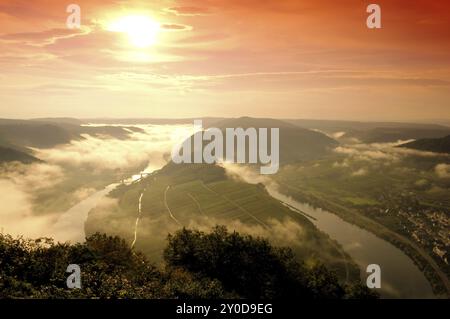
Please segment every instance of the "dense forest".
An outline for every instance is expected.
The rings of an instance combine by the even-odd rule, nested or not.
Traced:
[[[75,244],[57,243],[50,239],[31,240],[0,234],[0,298],[179,298],[183,299],[204,298],[263,298],[267,299],[296,298],[319,299],[378,298],[376,294],[361,284],[344,285],[339,283],[336,276],[323,265],[307,266],[296,259],[293,252],[289,248],[272,246],[266,239],[230,232],[224,226],[217,226],[209,233],[184,228],[168,236],[162,265],[155,265],[142,254],[131,249],[128,243],[121,238],[98,234],[88,237],[84,243]],[[67,277],[71,274],[66,271],[68,264],[78,264],[81,270],[81,289],[68,289],[66,283]]]

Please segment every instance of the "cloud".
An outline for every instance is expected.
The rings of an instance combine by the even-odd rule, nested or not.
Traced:
[[[333,163],[333,167],[337,167],[346,168],[350,166],[349,160],[347,159],[345,159],[341,162],[335,162]]]
[[[4,164],[0,167],[0,175],[2,179],[7,179],[22,189],[29,191],[37,191],[55,186],[64,179],[64,174],[62,168],[56,165],[54,165],[43,163],[24,164],[16,162]]]
[[[435,173],[441,178],[450,178],[450,165],[448,164],[443,163],[436,165],[435,169]]]
[[[84,134],[82,140],[72,140],[70,144],[52,149],[35,149],[36,156],[48,162],[63,165],[67,165],[76,167],[83,166],[90,167],[98,171],[124,169],[145,165],[158,168],[162,166],[166,161],[165,156],[170,153],[173,145],[184,138],[189,136],[192,129],[192,125],[169,125],[163,126],[141,125],[135,125],[145,131],[143,132],[132,132],[129,139],[125,140],[121,140],[113,138],[102,138]]]
[[[190,26],[179,24],[165,24],[161,25],[161,28],[165,30],[174,31],[183,31],[190,30],[194,29]]]
[[[260,172],[253,169],[249,167],[244,165],[240,165],[233,163],[225,162],[217,164],[222,167],[225,168],[226,174],[231,178],[236,180],[240,180],[250,184],[258,184],[258,183],[266,185],[268,187],[277,187],[275,182],[272,179],[265,175],[260,174]]]
[[[3,40],[15,42],[20,42],[31,45],[36,45],[41,46],[50,44],[54,43],[60,39],[68,39],[76,36],[85,35],[91,32],[87,29],[76,29],[58,28],[41,31],[31,32],[13,33],[5,34],[0,36],[0,40]]]
[[[37,216],[32,214],[32,208],[30,204],[30,200],[26,193],[24,193],[20,187],[13,182],[5,179],[0,179],[0,199],[2,202],[2,208],[0,211],[0,227],[2,232],[17,236],[22,235],[30,237],[37,237],[46,236],[48,227],[51,224],[52,218],[47,216]]]
[[[40,163],[24,164],[16,162],[2,164],[0,167],[0,200],[2,204],[2,208],[0,211],[0,226],[3,232],[16,236],[24,236],[32,238],[45,237],[51,237],[57,240],[64,240],[64,236],[70,228],[70,226],[62,231],[58,234],[54,232],[53,226],[58,221],[58,213],[54,211],[48,210],[44,212],[37,212],[35,206],[37,197],[41,194],[53,194],[53,200],[58,202],[58,194],[53,191],[58,189],[58,185],[64,181],[66,176],[64,170],[60,166],[46,163]],[[76,196],[82,196],[81,192],[75,191]]]
[[[36,164],[40,166],[32,165],[29,167],[23,166],[19,168],[20,172],[14,172],[9,166],[6,170],[3,166],[0,181],[0,200],[2,204],[2,208],[0,211],[0,227],[2,232],[17,236],[22,235],[33,238],[47,236],[51,235],[48,231],[57,217],[51,214],[41,215],[34,214],[32,202],[34,190],[48,187],[56,181],[52,179],[53,174],[46,168],[42,169],[44,164]]]
[[[335,132],[331,134],[331,138],[332,137],[336,139],[338,139],[342,137],[347,133],[343,131],[338,131],[340,132]]]
[[[358,176],[356,177],[363,176],[367,175],[368,172],[367,169],[363,168],[358,169],[357,171],[351,172],[353,173],[350,175],[354,176]]]
[[[35,155],[46,163],[21,164],[16,162],[0,165],[0,194],[3,207],[0,211],[0,225],[4,232],[14,235],[23,235],[31,238],[46,236],[63,241],[83,238],[84,219],[79,219],[87,213],[92,201],[97,200],[98,190],[84,185],[77,186],[76,178],[76,172],[83,169],[90,171],[92,175],[91,181],[95,181],[95,174],[103,172],[113,172],[118,168],[131,175],[137,164],[149,172],[162,167],[168,159],[163,156],[170,153],[171,148],[174,143],[184,139],[191,134],[192,125],[163,125],[159,126],[145,125],[135,125],[143,131],[131,131],[130,138],[126,140],[122,140],[111,138],[102,138],[84,135],[84,139],[71,141],[71,143],[50,149],[34,149]],[[72,201],[79,204],[73,207],[66,212],[52,211],[48,206],[60,199],[60,189],[64,188],[63,193]],[[66,188],[60,187],[69,185],[70,194],[65,193]],[[46,197],[42,202],[40,195]],[[39,204],[39,211],[35,208]]]
[[[311,3],[303,1],[207,0],[203,1],[183,0],[170,5],[165,1],[137,1],[126,5],[130,11],[151,15],[169,31],[193,29],[193,32],[162,32],[153,46],[145,50],[137,50],[129,45],[125,35],[106,32],[100,26],[128,12],[123,10],[125,2],[118,0],[79,0],[82,10],[82,25],[92,29],[88,34],[72,34],[63,28],[67,17],[66,4],[55,1],[0,0],[3,38],[0,42],[0,66],[10,83],[21,90],[1,89],[2,100],[9,99],[1,110],[16,117],[29,114],[50,114],[61,104],[68,106],[57,110],[65,116],[102,116],[102,112],[117,117],[132,112],[134,116],[145,111],[147,116],[168,116],[176,112],[186,117],[201,113],[213,115],[218,113],[265,116],[298,115],[298,100],[304,101],[301,116],[365,118],[369,109],[372,117],[404,118],[406,108],[410,119],[432,114],[443,114],[449,83],[447,50],[448,46],[448,4],[423,5],[423,0],[411,1],[406,9],[395,3],[388,4],[390,13],[399,10],[402,15],[385,22],[390,25],[389,36],[381,29],[373,40],[361,20],[365,13],[360,6],[347,1],[338,4],[330,0]],[[86,90],[105,86],[102,75],[129,71],[169,76],[175,79],[167,85],[172,91],[153,89],[152,83],[136,87],[123,83],[106,85],[114,90],[114,97],[105,90]],[[212,75],[187,87],[177,87],[176,77]],[[30,106],[35,96],[44,97],[39,110]],[[329,69],[347,70],[341,73],[319,75],[317,71]],[[46,88],[55,85],[55,90],[29,91],[37,83]],[[78,93],[67,102],[67,91],[58,84]],[[307,71],[313,69],[317,73],[287,74],[289,70]],[[131,99],[132,108],[124,107],[123,102]],[[173,90],[179,89],[180,98],[174,97]],[[111,106],[108,110],[103,109],[99,104]],[[89,104],[101,100],[95,108]],[[156,106],[148,110],[148,102]],[[64,102],[80,106],[76,109]],[[84,82],[75,84],[73,78]],[[282,105],[275,111],[273,105]],[[372,48],[376,39],[377,49]],[[188,106],[179,111],[182,104]],[[238,90],[245,94],[234,94]],[[425,101],[429,107],[423,108]]]
[[[444,157],[450,158],[449,155],[431,152],[416,150],[400,147],[396,147],[402,144],[409,142],[410,141],[399,141],[392,143],[353,144],[352,145],[338,146],[333,150],[337,153],[342,154],[357,160],[373,162],[374,161],[384,161],[385,165],[391,162],[397,162],[408,156],[429,157]]]
[[[187,6],[177,6],[179,7],[174,7],[166,8],[164,11],[172,13],[178,16],[198,16],[210,14],[208,9],[203,7]]]

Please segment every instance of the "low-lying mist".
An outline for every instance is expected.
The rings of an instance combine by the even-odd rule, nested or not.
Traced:
[[[0,194],[3,207],[0,213],[0,227],[2,232],[14,235],[34,238],[39,237],[52,237],[59,241],[70,240],[74,238],[74,233],[85,230],[73,230],[71,224],[61,228],[64,223],[58,222],[59,218],[68,209],[107,185],[114,182],[118,182],[142,171],[151,172],[162,167],[167,162],[172,146],[192,133],[192,127],[187,125],[133,125],[141,130],[129,130],[129,139],[119,139],[108,136],[92,136],[84,133],[81,139],[73,140],[68,144],[61,145],[50,149],[42,149],[32,148],[33,155],[43,161],[38,163],[24,164],[17,162],[5,163],[0,166]],[[132,125],[123,125],[126,130]],[[73,210],[74,214],[83,213]],[[81,205],[80,210],[87,209]]]

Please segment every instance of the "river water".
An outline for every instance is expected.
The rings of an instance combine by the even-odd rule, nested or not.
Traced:
[[[328,234],[332,239],[336,240],[360,267],[362,283],[366,281],[367,276],[366,269],[369,264],[378,264],[381,269],[381,288],[376,290],[385,298],[433,298],[434,294],[429,283],[423,274],[408,256],[399,249],[388,242],[359,227],[345,221],[336,215],[324,210],[316,208],[304,203],[299,202],[273,189],[268,188],[271,196],[300,210],[316,219],[311,221],[322,231]],[[88,216],[88,212],[95,207],[99,200],[105,196],[119,184],[111,184],[104,189],[93,194],[70,209],[62,215],[55,226],[55,231],[60,233],[58,237],[75,242],[81,242],[85,240],[84,224]]]
[[[54,238],[58,239],[58,241],[83,242],[85,239],[84,225],[86,220],[87,220],[89,211],[96,206],[99,201],[120,184],[115,183],[109,185],[103,189],[94,193],[71,208],[61,215],[58,220],[53,226],[51,232]]]
[[[431,286],[424,275],[409,257],[399,249],[388,242],[359,227],[345,221],[336,215],[324,210],[315,208],[307,204],[299,202],[274,190],[268,189],[271,196],[298,209],[315,218],[317,220],[311,220],[316,226],[316,227],[329,235],[333,239],[340,243],[343,248],[353,259],[357,263],[361,270],[361,279],[365,283],[367,276],[366,269],[369,264],[376,264],[380,266],[381,270],[381,288],[377,290],[383,298],[434,298]]]
[[[316,219],[311,221],[322,231],[328,234],[332,239],[336,240],[358,265],[361,270],[361,278],[364,283],[368,275],[365,270],[369,264],[378,264],[381,268],[381,288],[377,289],[383,298],[433,298],[434,294],[429,283],[423,274],[408,256],[399,249],[388,242],[359,227],[345,221],[336,215],[324,210],[297,201],[270,188],[269,191],[270,195],[275,198],[294,207]],[[112,184],[93,194],[64,213],[54,227],[55,237],[64,241],[81,242],[85,240],[84,224],[88,216],[88,212],[95,207],[99,200],[105,196],[119,184]]]
[[[423,274],[408,256],[399,249],[386,241],[377,237],[369,232],[345,221],[334,214],[297,201],[276,191],[270,187],[267,188],[273,197],[294,207],[312,216],[317,220],[311,220],[319,229],[326,233],[333,239],[337,241],[359,266],[361,270],[361,277],[364,283],[367,277],[366,268],[369,264],[378,264],[381,268],[381,287],[379,291],[383,297],[389,298],[393,297],[410,298],[427,298],[434,297],[431,287]],[[62,215],[54,226],[53,233],[55,238],[61,241],[83,242],[85,238],[84,224],[91,209],[95,207],[99,200],[119,184],[111,184],[104,189],[93,194],[70,209]],[[147,169],[146,174],[161,167],[164,163],[156,162],[155,166]],[[147,132],[150,137],[160,134],[156,131]],[[141,175],[135,175],[128,182],[132,182],[138,179]],[[148,143],[152,143],[151,139]]]

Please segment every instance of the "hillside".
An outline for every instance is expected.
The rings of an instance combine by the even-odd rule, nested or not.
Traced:
[[[332,149],[338,145],[336,141],[322,133],[302,128],[290,123],[281,120],[260,118],[240,117],[242,118],[228,119],[214,123],[214,127],[224,130],[227,128],[269,128],[279,128],[280,132],[280,164],[286,164],[301,161],[317,159],[329,153]]]
[[[192,227],[203,229],[219,224],[248,233],[263,235],[279,243],[291,246],[297,256],[313,264],[320,261],[336,272],[341,280],[353,280],[359,277],[359,271],[357,267],[338,245],[321,232],[304,216],[289,209],[270,196],[262,185],[245,183],[227,176],[224,169],[215,165],[199,164],[176,164],[170,163],[161,170],[129,186],[123,185],[113,192],[109,205],[99,205],[89,213],[85,226],[86,235],[98,232],[121,236],[154,260],[160,260],[166,234],[183,227]],[[289,234],[289,236],[279,236],[283,233]]]
[[[442,138],[437,138],[421,139],[411,142],[400,145],[399,147],[401,147],[418,150],[439,153],[450,153],[450,135]]]
[[[448,126],[436,124],[419,123],[397,122],[387,122],[357,121],[335,120],[326,120],[304,119],[286,119],[285,121],[305,128],[322,130],[328,132],[333,132],[341,130],[362,131],[366,131],[378,128],[399,129],[409,129],[432,130],[446,130],[450,129]]]
[[[349,133],[344,136],[350,138],[354,138],[362,142],[367,143],[389,143],[414,139],[431,138],[438,138],[446,136],[450,133],[450,128],[421,128],[399,127],[380,127],[372,129],[365,131],[354,131]]]
[[[4,162],[8,162],[17,161],[24,163],[28,163],[27,164],[32,162],[39,161],[38,159],[30,155],[20,151],[10,148],[0,146],[0,163]]]
[[[0,145],[4,147],[9,147],[25,152],[27,147],[44,148],[51,148],[60,145],[69,143],[73,140],[79,140],[84,138],[81,134],[88,134],[92,136],[122,139],[129,139],[130,131],[137,132],[142,132],[142,129],[137,127],[131,127],[127,129],[115,126],[84,126],[82,121],[76,119],[66,118],[51,118],[47,119],[19,120],[0,119]]]
[[[450,127],[443,125],[419,123],[387,122],[367,122],[349,121],[319,120],[296,119],[298,120],[285,120],[288,122],[304,128],[321,131],[331,135],[338,133],[340,137],[339,142],[351,142],[357,141],[365,143],[383,143],[396,142],[400,140],[404,140],[428,138],[438,138],[446,136],[450,134]]]
[[[48,148],[60,144],[64,144],[70,142],[75,136],[66,130],[57,125],[53,124],[41,123],[29,121],[18,124],[10,124],[0,125],[0,136],[5,140],[12,144],[22,147],[29,147]]]

